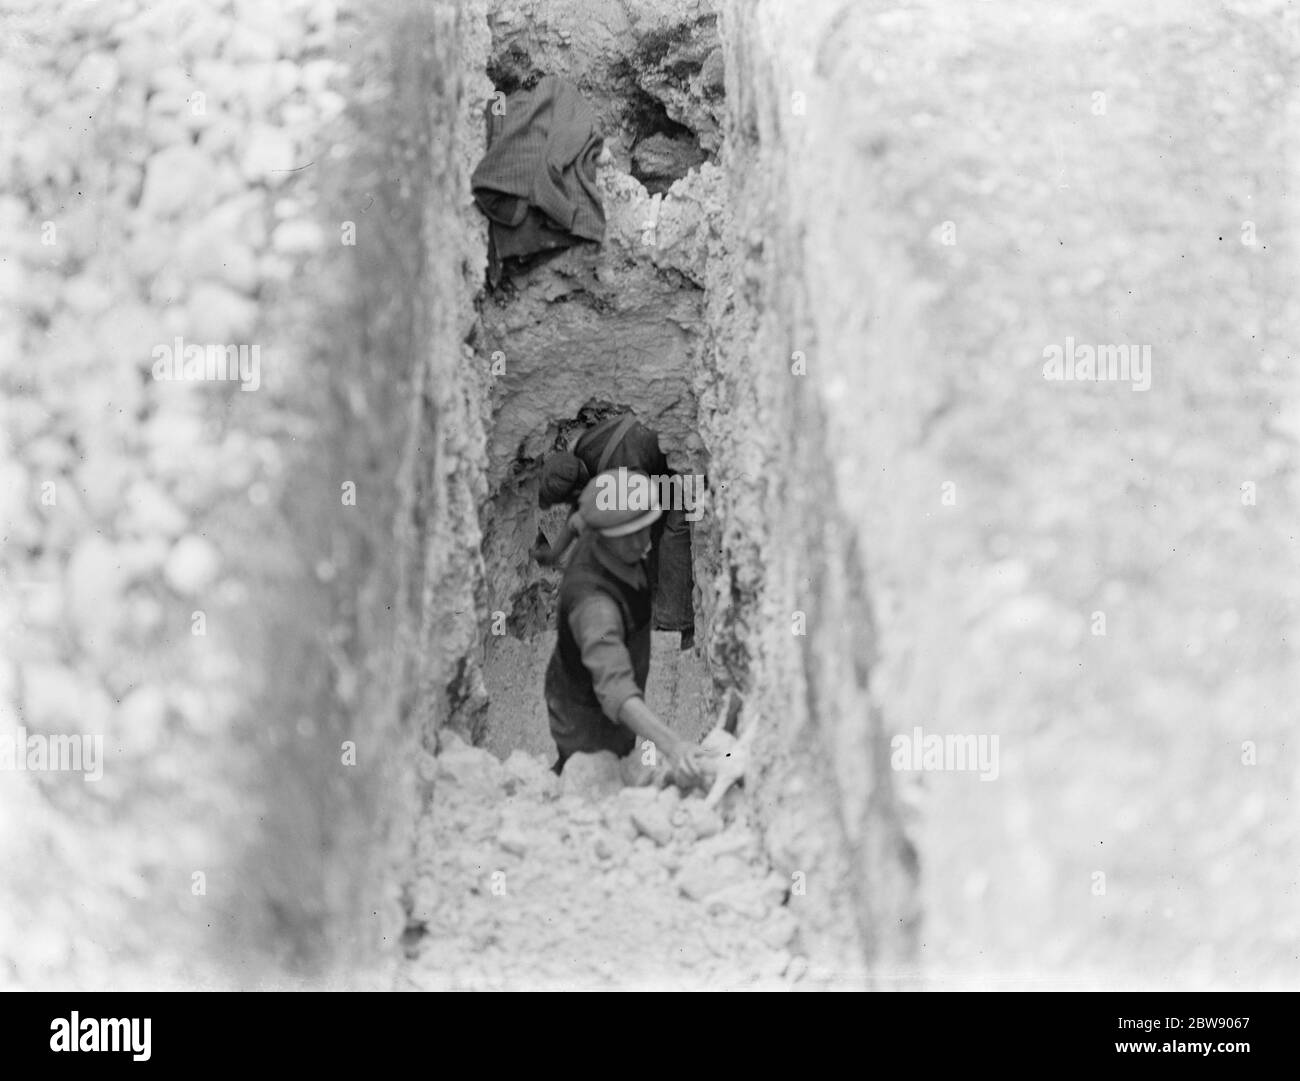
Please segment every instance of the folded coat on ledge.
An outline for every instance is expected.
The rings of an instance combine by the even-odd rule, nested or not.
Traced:
[[[568,246],[579,240],[602,241],[606,222],[595,183],[597,160],[603,142],[594,111],[571,83],[554,76],[545,76],[533,90],[510,96],[503,115],[490,115],[489,149],[474,171],[470,180],[475,202],[490,221],[492,279],[498,280],[500,260]]]

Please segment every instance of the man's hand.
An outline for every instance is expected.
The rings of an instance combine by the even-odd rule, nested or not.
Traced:
[[[618,720],[642,738],[650,740],[667,758],[669,767],[682,787],[703,786],[706,782],[703,766],[705,757],[700,747],[682,739],[655,716],[640,697],[635,696],[626,700],[621,707]]]
[[[674,746],[669,750],[668,755],[673,771],[682,787],[703,787],[705,780],[703,768],[704,755],[700,748],[683,740],[677,740]]]

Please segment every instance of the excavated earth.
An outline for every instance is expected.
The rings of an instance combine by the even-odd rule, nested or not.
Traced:
[[[748,811],[734,788],[713,811],[699,791],[685,792],[648,769],[642,777],[625,776],[611,754],[574,756],[560,779],[550,772],[544,757],[516,750],[504,761],[451,735],[436,758],[428,757],[422,767],[432,792],[432,812],[421,823],[414,917],[426,934],[413,936],[398,988],[421,990],[597,989],[748,990],[815,986],[826,982],[798,953],[798,886],[769,868]]]

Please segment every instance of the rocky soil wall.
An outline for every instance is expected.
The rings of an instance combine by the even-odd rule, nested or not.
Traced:
[[[529,563],[541,458],[592,416],[630,406],[655,423],[673,467],[708,477],[695,543],[699,653],[656,641],[656,701],[685,732],[725,720],[746,750],[743,838],[763,876],[769,975],[821,986],[993,985],[1047,979],[1118,986],[1295,985],[1294,818],[1296,391],[1294,368],[1298,24],[1273,0],[1036,10],[1019,5],[758,0],[334,2],[28,0],[1,16],[0,141],[0,737],[102,735],[103,778],[5,768],[0,780],[0,987],[386,985],[412,924],[458,926],[439,876],[475,858],[434,815],[441,749],[461,753],[454,731],[498,755],[548,749],[537,708],[556,578]],[[486,286],[486,226],[468,191],[492,104],[547,72],[571,77],[597,109],[608,140],[599,175],[608,235]],[[637,861],[666,890],[690,856],[689,819],[639,830],[628,869],[611,827],[568,805],[611,884],[635,889]],[[897,768],[890,741],[916,730],[1000,740],[996,775]],[[1046,381],[1044,357],[1075,342],[1150,348],[1147,383]],[[156,361],[177,342],[259,349],[248,385],[159,376]],[[485,801],[514,783],[475,751]],[[541,758],[514,759],[540,802],[549,786]],[[745,913],[723,905],[728,944],[743,949]]]
[[[1050,13],[1011,5],[731,2],[720,5],[727,73],[728,258],[710,268],[706,383],[699,402],[723,536],[710,649],[743,692],[763,765],[759,793],[774,854],[787,870],[808,869],[808,913],[829,939],[851,925],[877,968],[910,980],[912,944],[930,980],[960,985],[1052,978],[1132,986],[1288,979],[1285,863],[1292,843],[1269,826],[1288,818],[1287,703],[1294,699],[1295,575],[1288,573],[1286,509],[1295,499],[1294,273],[1293,126],[1297,29],[1278,4],[1097,6]],[[891,738],[922,730],[1000,738],[1000,772],[986,784],[973,772],[891,771]],[[1043,362],[1069,342],[1150,347],[1150,382],[1051,382]],[[902,839],[891,793],[901,789],[916,818],[925,930],[915,935],[915,857]],[[854,920],[837,916],[825,882],[850,881]],[[1256,914],[1241,938],[1226,929],[1241,908]]]

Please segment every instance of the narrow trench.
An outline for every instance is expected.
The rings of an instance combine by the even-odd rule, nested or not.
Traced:
[[[24,62],[5,67],[16,139],[1,209],[9,366],[0,421],[0,820],[0,986],[24,990],[690,987],[1271,989],[1297,985],[1294,906],[1294,778],[1277,752],[1293,745],[1295,591],[1273,567],[1291,566],[1298,406],[1288,372],[1295,221],[1285,121],[1300,108],[1280,0],[1246,0],[1189,23],[1174,4],[1036,17],[1026,5],[796,3],[791,0],[346,0],[114,5],[12,3],[0,23]],[[536,532],[559,529],[537,506],[541,462],[595,420],[632,409],[657,430],[671,467],[709,481],[694,535],[696,647],[657,635],[647,683],[652,709],[739,781],[713,799],[583,757],[555,776],[541,674],[554,644],[558,577],[529,558]],[[493,274],[471,184],[498,104],[552,74],[572,83],[603,129],[603,237]]]
[[[598,180],[608,224],[603,244],[583,244],[506,268],[502,281],[484,287],[473,337],[476,353],[494,362],[487,436],[488,499],[481,515],[489,632],[483,642],[484,705],[439,734],[429,813],[420,824],[416,879],[408,889],[404,982],[418,988],[755,986],[795,981],[806,975],[785,881],[769,867],[741,784],[683,792],[633,752],[620,764],[576,755],[558,779],[547,769],[555,755],[541,689],[553,645],[559,572],[541,568],[529,557],[538,529],[553,538],[565,513],[537,509],[541,463],[593,423],[629,409],[656,431],[671,469],[708,479],[709,459],[698,431],[697,382],[708,338],[703,246],[680,241],[709,235],[705,206],[717,208],[725,190],[717,160],[722,71],[716,21],[710,16],[630,39],[623,55],[600,57],[579,85],[601,119],[606,149]],[[678,633],[654,632],[646,700],[651,709],[689,742],[700,742],[719,719],[734,727],[736,700],[697,647],[683,650]],[[530,89],[550,68],[547,42],[496,33],[487,70],[495,90],[508,95]],[[717,526],[705,513],[693,526],[697,632],[707,632],[699,583],[710,581]],[[708,736],[728,765],[741,757],[727,735]],[[564,27],[547,29],[567,45]]]
[[[627,53],[603,59],[581,87],[600,117],[610,161],[601,169],[607,214],[632,221],[634,235],[613,234],[603,245],[586,244],[509,269],[500,286],[483,291],[477,332],[479,353],[499,359],[503,371],[493,385],[488,469],[492,495],[485,519],[484,547],[493,630],[486,641],[484,669],[489,705],[471,736],[502,758],[515,749],[544,754],[551,749],[540,688],[554,638],[558,573],[540,568],[528,558],[538,529],[554,537],[564,512],[538,512],[537,480],[544,457],[571,445],[584,429],[614,413],[632,410],[656,431],[673,468],[707,478],[707,461],[697,431],[695,373],[707,334],[703,283],[658,260],[655,240],[645,228],[673,199],[670,186],[716,156],[701,145],[711,139],[670,116],[665,99],[696,94],[702,105],[720,106],[720,70],[702,93],[699,80],[708,60],[718,60],[716,25],[708,18],[627,41]],[[699,651],[680,652],[676,635],[656,634],[648,704],[665,712],[688,738],[699,737],[709,725],[711,689]],[[531,89],[548,70],[547,44],[497,39],[486,69],[496,91],[508,95]],[[636,207],[610,206],[630,192]]]

